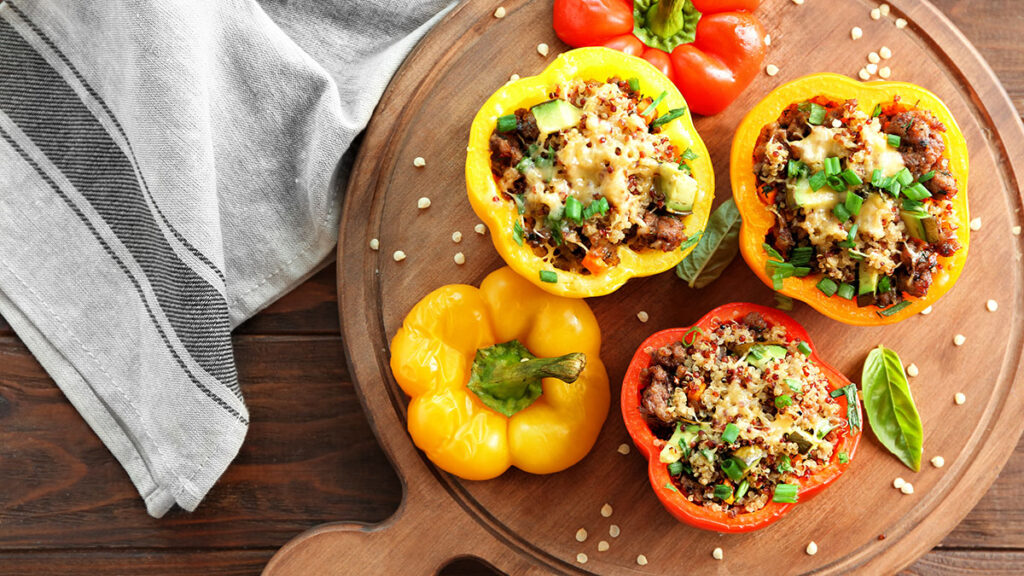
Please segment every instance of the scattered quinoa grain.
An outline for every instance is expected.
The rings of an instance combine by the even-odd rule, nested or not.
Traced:
[[[625,443],[621,443],[623,444],[620,444],[617,450],[618,453],[623,455],[627,455],[629,454],[631,450],[629,445]]]
[[[432,201],[427,197],[420,197],[417,202],[417,207],[422,210],[430,207]]]
[[[894,479],[893,483],[893,487],[897,489],[901,489],[906,483],[906,482],[902,477],[898,477]]]
[[[639,554],[636,559],[636,563],[641,566],[645,566],[648,564],[648,560],[646,556],[642,554]],[[796,0],[793,1],[796,2]]]
[[[887,66],[883,67],[881,67],[878,72],[879,77],[883,78],[884,79],[888,79],[891,75],[891,69]]]
[[[887,4],[882,3],[879,7],[880,12],[882,16],[887,16],[890,12],[890,6]]]
[[[933,307],[930,305],[924,309],[919,313],[923,315],[928,315],[933,312]]]
[[[603,540],[598,542],[597,549],[599,552],[603,552],[607,551],[610,547],[609,543]]]
[[[870,10],[870,15],[871,19],[875,20],[879,20],[881,17],[881,12],[878,8],[874,8]]]
[[[905,495],[910,495],[914,493],[914,488],[911,482],[906,482],[900,489],[901,493]]]
[[[713,550],[712,554],[713,558],[717,560],[722,560],[724,556],[724,553],[722,549],[723,548],[717,547]]]
[[[514,73],[512,75],[511,73],[509,80],[512,81],[516,81],[520,79],[520,77],[518,74]]]
[[[453,232],[451,237],[452,241],[456,243],[460,243],[462,240],[462,234],[460,231],[456,231],[454,232]]]
[[[500,19],[504,18],[506,15],[506,10],[503,6],[499,6],[495,11],[494,13],[494,17]]]
[[[812,556],[816,554],[818,550],[817,544],[813,541],[808,543],[806,549],[806,553]]]
[[[907,366],[906,371],[908,376],[915,377],[919,376],[919,368],[913,363]]]
[[[769,76],[773,76],[778,75],[779,69],[776,65],[772,64],[768,64],[765,69],[766,74]]]
[[[641,311],[637,313],[637,317],[640,322],[646,323],[649,319],[649,314],[645,311]]]
[[[998,304],[996,300],[991,299],[987,301],[986,305],[986,309],[991,312],[995,312],[998,308]]]
[[[426,163],[424,158],[422,157],[416,157],[413,161],[413,165],[416,167],[421,167],[425,166]]]
[[[549,53],[549,46],[545,43],[541,43],[539,44],[538,44],[536,49],[539,54],[543,56],[547,56]]]
[[[953,343],[957,346],[961,346],[965,343],[966,339],[965,335],[960,334],[956,334],[953,339]]]
[[[933,467],[938,468],[942,468],[945,463],[943,456],[935,456],[930,461]]]
[[[970,229],[973,231],[977,231],[981,229],[982,225],[982,220],[979,216],[970,221]]]
[[[851,36],[852,40],[856,40],[860,39],[863,35],[863,31],[860,27],[854,26],[851,30]]]
[[[478,234],[483,235],[485,234],[487,230],[485,225],[481,223],[479,223],[474,226],[474,231]]]
[[[878,53],[873,51],[868,54],[867,58],[869,62],[875,64],[880,63],[881,59]]]
[[[577,554],[576,558],[578,563],[583,564],[585,564],[588,560],[588,556],[584,553],[580,552],[582,553]]]
[[[882,46],[878,52],[882,59],[890,59],[892,56],[892,52],[890,48],[886,46]]]
[[[613,509],[611,505],[606,502],[602,507],[600,511],[601,516],[605,518],[611,517],[613,513]]]
[[[869,74],[873,74],[877,73],[878,69],[878,65],[873,63],[868,63],[865,67]]]
[[[586,529],[581,527],[575,534],[575,538],[579,543],[585,542],[588,536],[588,533]]]
[[[793,3],[797,5],[801,5],[804,4],[804,0],[792,0]]]
[[[609,535],[613,538],[617,538],[620,534],[620,529],[618,525],[612,524],[609,528]]]
[[[1021,227],[1020,225],[1016,225],[1011,228],[1011,233],[1016,236],[1019,236],[1021,233]]]
[[[771,44],[771,35],[767,33],[764,39],[764,43],[766,46],[770,46]]]
[[[369,245],[370,249],[375,251],[379,250],[379,240],[376,238],[374,238],[369,241]]]
[[[454,256],[453,258],[454,262],[458,265],[462,265],[466,263],[466,259],[465,255],[461,252],[457,252]]]
[[[394,261],[399,262],[405,259],[406,259],[406,254],[404,251],[398,250],[393,253],[393,257]]]
[[[954,400],[957,405],[963,405],[966,401],[966,397],[963,393],[959,392],[954,395]]]
[[[905,29],[908,24],[908,23],[905,19],[901,18],[897,18],[895,21],[895,26],[899,29]]]
[[[869,80],[871,76],[871,75],[867,70],[866,68],[861,68],[858,72],[858,74],[859,78],[865,81]]]

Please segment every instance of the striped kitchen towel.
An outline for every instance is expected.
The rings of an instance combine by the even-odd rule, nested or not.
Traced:
[[[0,0],[0,311],[129,474],[153,516],[161,516],[175,504],[192,511],[237,454],[250,422],[232,353],[230,330],[308,277],[334,250],[344,172],[342,157],[367,122],[390,77],[413,45],[442,15],[449,1],[345,0],[125,0]]]

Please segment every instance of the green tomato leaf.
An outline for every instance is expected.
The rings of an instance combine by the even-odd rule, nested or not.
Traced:
[[[863,404],[873,433],[886,448],[914,471],[919,471],[923,449],[923,425],[913,400],[900,358],[896,352],[880,346],[868,354],[862,373]]]
[[[729,199],[722,203],[713,213],[695,248],[676,268],[677,276],[686,281],[691,288],[703,288],[716,280],[735,257],[739,249],[738,241],[741,222],[740,214],[733,200]]]

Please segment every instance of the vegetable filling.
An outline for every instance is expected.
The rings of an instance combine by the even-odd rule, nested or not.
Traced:
[[[788,341],[784,326],[770,326],[761,314],[751,313],[739,321],[724,322],[709,334],[695,328],[680,341],[657,349],[647,349],[653,361],[643,374],[642,407],[654,432],[663,442],[659,460],[666,465],[675,487],[690,501],[734,516],[759,510],[769,502],[797,502],[800,480],[829,465],[836,445],[842,431],[850,427],[837,400],[830,393],[830,382],[810,358],[804,342]]]
[[[556,86],[547,101],[499,118],[490,139],[491,169],[504,199],[515,204],[520,215],[512,232],[517,243],[530,245],[536,254],[560,269],[582,274],[597,274],[619,263],[618,246],[625,245],[634,250],[676,250],[687,239],[683,218],[692,211],[698,189],[687,162],[697,157],[690,150],[679,151],[661,131],[662,126],[684,115],[686,109],[674,109],[659,117],[656,110],[665,93],[652,98],[639,93],[636,79],[622,80],[614,77],[606,82],[574,80]]]
[[[930,111],[906,106],[898,99],[876,106],[870,114],[858,109],[856,100],[834,101],[821,96],[787,106],[777,121],[764,127],[755,146],[754,167],[760,193],[775,216],[775,223],[764,240],[769,257],[768,270],[778,290],[786,276],[820,275],[817,288],[827,296],[856,300],[859,306],[882,307],[881,314],[891,314],[907,304],[904,294],[924,298],[940,265],[937,256],[950,257],[960,249],[952,200],[959,191],[957,181],[949,169],[942,134],[947,129]]]

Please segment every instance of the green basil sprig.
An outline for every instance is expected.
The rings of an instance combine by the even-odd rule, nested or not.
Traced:
[[[880,345],[868,354],[862,373],[862,388],[865,411],[872,430],[879,441],[905,464],[915,471],[919,471],[923,448],[923,426],[912,397],[902,363],[897,353]]]
[[[741,223],[740,214],[734,202],[731,198],[721,204],[712,214],[696,246],[676,268],[677,276],[686,281],[691,288],[702,288],[716,280],[735,257],[739,249],[738,239]]]

